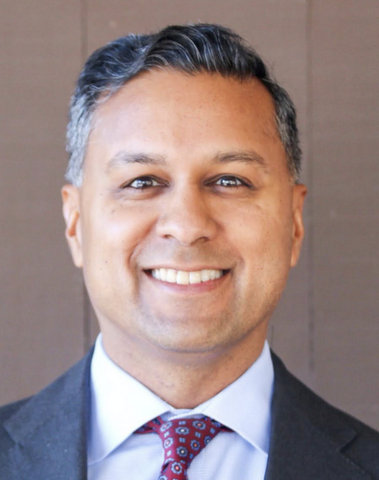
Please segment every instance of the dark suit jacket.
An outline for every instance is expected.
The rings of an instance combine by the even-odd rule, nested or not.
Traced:
[[[358,480],[379,479],[379,434],[370,428],[327,404],[291,375],[277,357],[273,354],[275,375],[271,440],[266,480]],[[86,431],[89,401],[89,369],[91,358],[90,352],[84,359],[52,384],[35,396],[0,409],[0,480],[86,480]]]

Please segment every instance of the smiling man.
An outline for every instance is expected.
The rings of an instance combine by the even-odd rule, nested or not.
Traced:
[[[124,37],[96,51],[86,63],[73,96],[68,134],[69,167],[62,193],[67,239],[75,265],[83,270],[85,283],[102,331],[92,352],[67,374],[34,398],[2,409],[5,420],[1,438],[0,478],[56,479],[227,480],[237,477],[247,479],[367,479],[379,474],[375,451],[379,439],[374,431],[326,404],[288,373],[266,343],[267,325],[285,286],[288,272],[297,263],[304,233],[302,215],[306,187],[299,182],[300,160],[294,107],[286,92],[271,79],[261,59],[235,33],[215,25],[172,26],[154,35]]]

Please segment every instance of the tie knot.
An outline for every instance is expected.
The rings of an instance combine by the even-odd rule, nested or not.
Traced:
[[[164,451],[164,461],[160,478],[175,479],[173,478],[183,479],[187,478],[186,472],[191,462],[212,439],[222,430],[229,430],[218,422],[206,416],[198,418],[187,418],[175,419],[165,422],[160,416],[149,422],[139,429],[136,433],[143,433],[156,432],[161,439]]]

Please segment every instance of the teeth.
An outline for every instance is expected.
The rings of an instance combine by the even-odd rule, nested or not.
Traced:
[[[189,275],[189,283],[192,284],[201,283],[201,272],[197,271],[198,272],[190,272]]]
[[[167,275],[167,270],[161,269],[160,272],[160,280],[162,281],[166,281]]]
[[[176,283],[180,284],[181,285],[187,285],[189,282],[189,273],[185,271],[178,271],[176,277]],[[162,270],[164,270],[163,268]]]
[[[191,271],[191,272],[179,270],[170,269],[162,268],[157,269],[152,269],[152,276],[157,279],[163,281],[170,283],[175,283],[180,285],[197,284],[220,278],[223,275],[222,270],[205,269],[198,271]]]
[[[201,281],[204,282],[209,281],[210,279],[210,275],[209,270],[203,270],[200,272],[201,276]]]
[[[167,272],[166,281],[171,283],[175,283],[176,281],[176,271],[173,269],[167,269]]]

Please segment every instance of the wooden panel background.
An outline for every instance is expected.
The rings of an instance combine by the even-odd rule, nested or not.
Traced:
[[[293,97],[298,109],[304,159],[303,179],[310,191],[305,212],[307,235],[300,264],[291,274],[288,287],[270,328],[270,343],[284,359],[291,370],[329,401],[379,428],[378,369],[378,222],[379,179],[377,127],[378,123],[377,65],[379,3],[375,0],[233,0],[179,2],[172,0],[37,0],[0,0],[0,116],[0,226],[1,230],[0,259],[1,288],[0,293],[0,402],[4,403],[35,392],[81,357],[96,336],[97,326],[85,294],[80,274],[73,267],[64,241],[59,192],[65,166],[64,135],[69,97],[83,60],[92,50],[106,42],[129,32],[151,32],[168,24],[199,21],[220,23],[234,28],[258,50]]]

